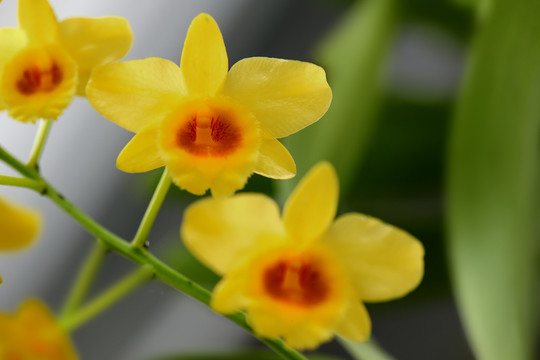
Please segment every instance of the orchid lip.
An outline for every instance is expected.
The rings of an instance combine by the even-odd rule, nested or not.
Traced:
[[[321,267],[311,259],[280,259],[264,270],[263,278],[264,288],[270,296],[278,300],[295,305],[310,307],[324,302],[328,297],[330,290]]]
[[[241,131],[230,117],[222,114],[202,115],[196,114],[181,127],[176,134],[176,141],[178,146],[190,153],[201,156],[218,157],[222,157],[234,152],[239,146],[241,142]]]
[[[43,69],[36,65],[30,67],[24,70],[16,85],[20,93],[28,96],[36,93],[53,91],[61,82],[63,78],[62,72],[57,64],[53,62],[50,67]]]

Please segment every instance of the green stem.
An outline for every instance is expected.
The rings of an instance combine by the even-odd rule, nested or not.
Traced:
[[[87,305],[74,313],[60,317],[59,321],[61,325],[66,332],[71,332],[103,311],[145,282],[151,279],[153,275],[153,268],[150,266],[142,266],[111,287],[111,288],[99,296]]]
[[[63,318],[74,312],[83,301],[86,296],[96,274],[107,252],[107,247],[98,238],[97,241],[78,274],[74,284],[63,307],[60,317]]]
[[[41,119],[32,148],[28,162],[26,166],[33,168],[37,168],[38,162],[49,132],[52,125],[52,120],[48,119]]]
[[[43,191],[45,187],[41,181],[25,178],[14,177],[10,176],[0,175],[0,185],[14,186],[19,187],[23,187],[35,190],[39,192]]]
[[[23,164],[4,149],[0,145],[0,159],[24,176],[31,179],[40,180],[40,177],[36,169],[27,166]]]
[[[138,230],[131,244],[133,248],[141,248],[145,243],[152,226],[159,211],[171,184],[171,180],[166,169],[165,169],[157,186],[141,222]]]
[[[41,193],[49,198],[87,230],[91,234],[102,241],[110,249],[120,254],[138,264],[143,266],[147,265],[151,267],[155,276],[162,281],[209,306],[211,297],[211,293],[203,287],[189,279],[155,257],[144,248],[134,248],[126,241],[120,238],[97,223],[91,218],[72,204],[34,170],[21,163],[10,154],[0,147],[0,158],[22,174],[42,182],[45,187]],[[270,339],[258,337],[248,324],[244,312],[225,316],[256,337],[284,359],[295,360],[308,360],[302,354],[291,348],[280,339]]]

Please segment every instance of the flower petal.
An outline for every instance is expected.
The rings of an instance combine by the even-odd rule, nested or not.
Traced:
[[[308,315],[303,318],[295,317],[287,317],[287,313],[281,313],[275,309],[270,309],[266,306],[251,306],[248,312],[248,321],[259,336],[271,338],[281,336],[289,346],[297,350],[313,350],[322,343],[330,340],[333,334],[333,328],[325,324],[321,324],[316,316],[312,321]]]
[[[368,313],[363,303],[359,301],[356,301],[351,303],[339,322],[336,327],[336,333],[346,338],[351,341],[358,342],[365,342],[370,338],[371,330],[371,321]]]
[[[136,132],[142,129],[154,121],[163,119],[167,114],[175,109],[187,93],[185,82],[181,72],[177,65],[170,61],[160,58],[147,58],[143,59],[104,65],[94,69],[87,87],[87,97],[92,106],[105,117],[120,126],[132,132]]]
[[[338,181],[336,173],[331,164],[327,162],[320,162],[313,167],[299,183],[294,190],[286,203],[283,216],[286,229],[292,238],[299,241],[316,239],[329,227],[336,214],[338,198]]]
[[[60,37],[62,43],[72,57],[78,63],[79,79],[77,93],[84,96],[87,82],[91,71],[94,67],[116,61],[124,57],[132,46],[133,36],[129,23],[126,18],[111,16],[107,17],[95,18],[78,17],[66,19],[59,23]]]
[[[185,212],[181,232],[181,237],[190,251],[207,266],[219,274],[227,273],[233,267],[238,265],[247,252],[257,250],[266,243],[277,241],[277,237],[283,238],[284,230],[279,214],[279,209],[276,203],[266,196],[255,194],[242,194],[230,198],[222,199],[209,198],[198,201],[190,206]]]
[[[46,44],[56,42],[58,39],[58,23],[55,15],[50,5],[47,0],[19,0],[18,5],[18,19],[19,25],[26,33],[30,43],[39,44]]]
[[[263,128],[270,132],[276,138],[287,136],[315,122],[322,117],[329,107],[332,96],[331,90],[326,80],[325,71],[319,66],[305,62],[259,57],[242,59],[232,67],[229,73],[223,92],[246,106],[261,123]]]
[[[164,166],[158,146],[158,139],[159,123],[157,122],[151,124],[141,131],[137,133],[123,149],[118,156],[116,163],[117,168],[128,173],[134,173],[145,172]]]
[[[213,95],[220,89],[227,75],[228,67],[228,62],[226,50],[221,33],[217,24],[209,14],[201,13],[192,22],[188,30],[184,44],[181,60],[181,68],[185,78],[190,94]]]
[[[27,43],[27,38],[25,32],[19,28],[0,28],[0,77],[2,76],[2,72],[4,67],[17,53],[19,51],[25,47]],[[0,98],[0,110],[6,109],[6,105],[2,98]]]
[[[38,118],[56,119],[71,102],[75,93],[77,78],[76,64],[63,48],[57,44],[50,44],[38,47],[27,47],[18,52],[4,67],[0,83],[0,92],[8,111],[8,115],[16,120],[24,122],[35,122]]]
[[[16,53],[25,47],[27,43],[27,39],[26,35],[22,29],[16,28],[0,28],[0,67],[3,67],[6,63],[10,61]]]
[[[296,172],[296,166],[292,157],[286,148],[275,138],[267,138],[262,140],[258,161],[256,166],[254,172],[260,175],[275,179],[289,179],[295,176]]]
[[[28,245],[35,240],[39,233],[41,228],[41,217],[35,210],[17,205],[11,203],[4,199],[0,198],[0,250],[15,250]]]
[[[337,254],[342,260],[345,267],[349,269],[351,276],[351,280],[361,299],[365,301],[384,301],[400,297],[414,289],[421,281],[424,269],[423,257],[424,251],[422,244],[415,238],[404,231],[371,217],[356,213],[349,213],[339,217],[326,234],[324,240]]]
[[[79,359],[68,335],[61,327],[53,315],[44,303],[37,299],[31,299],[24,302],[19,308],[16,314],[12,318],[12,322],[13,330],[7,344],[5,344],[5,348],[9,354],[13,354],[13,358],[22,359],[53,359],[74,360]]]
[[[245,282],[250,278],[245,275],[251,271],[247,263],[236,267],[221,280],[215,287],[212,294],[211,303],[211,308],[215,311],[222,314],[229,314],[237,312],[243,309],[248,305],[250,300],[247,296],[246,291],[249,285]]]

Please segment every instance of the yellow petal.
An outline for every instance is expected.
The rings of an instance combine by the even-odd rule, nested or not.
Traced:
[[[321,324],[316,317],[312,320],[307,316],[302,319],[297,317],[288,318],[287,314],[279,313],[279,309],[270,309],[263,306],[258,306],[249,308],[248,317],[248,321],[259,336],[271,338],[281,336],[289,346],[300,351],[314,349],[324,342],[330,340],[333,334],[333,327]]]
[[[246,295],[246,290],[248,286],[245,281],[249,278],[244,275],[252,270],[247,266],[241,265],[235,267],[233,271],[223,278],[215,287],[212,294],[211,304],[211,308],[215,311],[222,314],[229,314],[237,312],[245,308],[245,307],[250,302]]]
[[[58,23],[55,15],[47,0],[19,0],[18,5],[18,18],[19,26],[27,33],[30,44],[31,43],[44,45],[42,44],[55,43],[58,39]]]
[[[351,274],[351,280],[361,299],[365,301],[384,301],[400,297],[414,289],[421,281],[424,269],[423,255],[424,251],[422,244],[415,238],[404,231],[371,217],[356,213],[349,213],[338,218],[323,239],[336,253]]]
[[[170,61],[160,58],[147,58],[143,59],[104,65],[94,69],[87,87],[87,96],[91,105],[105,117],[120,126],[132,132],[137,132],[156,120],[161,120],[177,107],[187,93],[185,82],[181,72],[177,65]]]
[[[312,240],[318,238],[323,232],[327,230],[335,216],[337,210],[338,194],[339,185],[336,173],[331,164],[327,162],[320,162],[313,167],[298,184],[287,201],[284,211],[284,221],[286,229],[292,238],[298,241],[305,240]]]
[[[50,44],[39,47],[28,47],[20,51],[5,65],[0,82],[0,92],[7,108],[9,116],[19,121],[28,122],[35,122],[38,118],[56,119],[71,102],[75,93],[77,78],[76,64],[62,47],[57,44]]]
[[[211,185],[211,180],[206,176],[193,169],[187,169],[182,166],[178,166],[176,164],[172,165],[168,165],[167,169],[174,183],[183,190],[185,190],[195,195],[203,196],[210,187]]]
[[[284,230],[279,214],[279,209],[276,203],[266,196],[255,194],[242,194],[230,198],[222,199],[207,198],[193,203],[185,212],[181,232],[181,236],[188,249],[202,262],[218,274],[224,274],[240,262],[245,254],[256,249],[266,243],[271,243],[284,236]]]
[[[235,99],[249,109],[261,123],[262,127],[277,138],[287,136],[315,122],[322,117],[329,107],[332,96],[331,90],[327,82],[324,70],[319,66],[305,62],[256,57],[241,60],[232,67],[227,78],[223,93]]]
[[[5,65],[16,55],[18,51],[22,50],[27,44],[27,38],[25,32],[19,28],[0,28],[0,77],[2,76],[2,72]],[[0,98],[0,110],[4,110],[6,107],[6,105],[2,98]]]
[[[41,224],[41,217],[35,210],[10,203],[4,199],[0,198],[0,250],[15,250],[28,245],[34,241],[40,232]]]
[[[117,168],[128,173],[136,173],[145,172],[164,166],[158,147],[158,139],[159,123],[156,122],[151,124],[141,131],[137,133],[123,149],[118,156],[116,163]]]
[[[2,67],[7,63],[14,57],[16,53],[25,47],[27,43],[27,39],[26,35],[22,29],[16,28],[0,28],[0,67]]]
[[[50,311],[42,301],[35,299],[31,299],[24,302],[20,307],[16,315],[12,318],[15,331],[11,336],[10,343],[6,345],[8,353],[13,354],[13,358],[30,359],[51,359],[74,360],[79,359],[68,336],[59,325]]]
[[[306,327],[301,327],[283,335],[285,342],[291,347],[300,351],[309,350],[314,350],[323,343],[328,341],[332,338],[333,334],[332,329],[327,327],[309,326],[304,326]]]
[[[125,56],[131,47],[133,39],[133,35],[129,23],[126,18],[111,16],[106,17],[96,18],[79,17],[66,19],[59,23],[60,38],[62,43],[73,59],[77,62],[79,72],[78,95],[85,95],[86,84],[92,69],[98,65],[102,65],[119,60]]]
[[[195,195],[203,196],[209,188],[213,196],[219,198],[224,198],[230,196],[235,192],[243,188],[252,172],[252,167],[240,164],[240,168],[223,167],[223,163],[228,160],[221,161],[214,159],[189,159],[185,156],[179,157],[170,164],[166,158],[167,168],[174,183],[179,187]]]
[[[336,332],[340,335],[351,341],[358,342],[365,342],[370,338],[371,330],[371,321],[368,313],[364,305],[359,300],[351,303],[349,307],[340,320],[336,327]]]
[[[181,68],[185,78],[189,90],[191,94],[207,95],[212,96],[220,89],[227,75],[228,67],[228,62],[226,50],[221,33],[217,24],[210,15],[202,13],[195,17],[190,26],[187,33],[182,53],[181,62]]]
[[[223,171],[215,177],[214,181],[209,186],[213,197],[220,198],[231,196],[234,192],[243,188],[246,184],[248,177],[252,174],[247,175],[233,171]]]
[[[267,138],[262,140],[257,164],[254,172],[260,175],[275,179],[289,179],[295,176],[296,172],[296,166],[292,157],[286,148],[275,138]]]

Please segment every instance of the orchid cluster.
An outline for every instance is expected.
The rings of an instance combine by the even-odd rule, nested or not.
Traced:
[[[321,161],[298,183],[281,212],[275,201],[263,194],[239,192],[254,173],[277,180],[295,177],[295,162],[280,140],[318,121],[331,105],[332,93],[323,68],[307,62],[259,57],[243,59],[229,68],[227,53],[219,27],[209,14],[200,14],[190,23],[179,64],[157,57],[118,62],[130,49],[133,37],[127,20],[119,17],[71,18],[58,22],[47,0],[18,0],[19,28],[0,28],[0,108],[16,121],[47,124],[37,140],[40,145],[27,165],[0,147],[0,158],[23,177],[0,176],[1,184],[28,187],[50,198],[98,239],[98,249],[117,251],[140,266],[140,278],[146,280],[155,277],[209,305],[216,312],[227,315],[284,357],[302,356],[294,350],[314,349],[337,334],[356,343],[369,340],[372,322],[363,303],[393,300],[413,290],[422,279],[424,249],[419,241],[406,232],[374,218],[354,212],[337,216],[339,187],[338,175],[330,163]],[[117,167],[125,172],[138,173],[164,167],[162,178],[133,242],[116,237],[69,203],[42,177],[36,165],[52,120],[57,120],[76,94],[84,97],[105,118],[135,134],[117,157]],[[71,303],[57,318],[40,300],[30,299],[13,315],[0,313],[0,359],[77,359],[68,333],[89,319],[79,316],[80,304]],[[211,295],[151,254],[145,244],[154,219],[171,183],[190,193],[203,196],[210,189],[211,196],[194,202],[184,212],[179,236],[191,253],[209,268],[222,277]],[[9,251],[29,245],[38,237],[42,219],[36,212],[0,198],[0,250]]]

